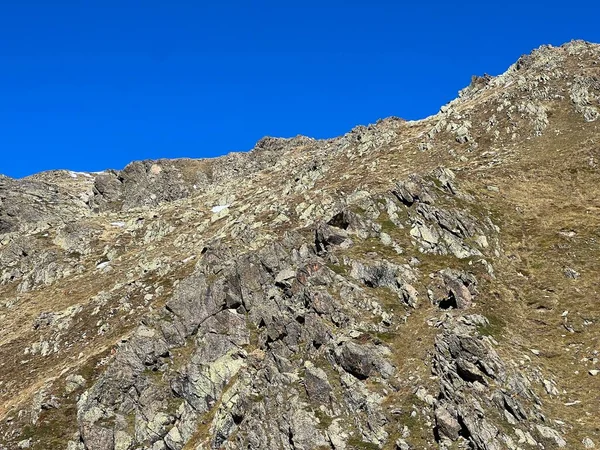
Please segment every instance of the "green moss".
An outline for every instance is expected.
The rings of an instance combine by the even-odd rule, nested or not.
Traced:
[[[367,211],[363,208],[355,205],[350,208],[350,211],[360,216],[364,216],[366,212]]]
[[[388,218],[389,219],[382,220],[380,223],[382,227],[382,231],[387,233],[389,234],[395,232],[397,229],[396,225]],[[382,216],[384,215],[383,213]]]
[[[101,418],[96,422],[99,426],[110,429],[115,427],[115,420],[114,416],[109,418]]]
[[[412,416],[411,414],[412,410],[411,412],[407,412],[401,415],[401,417],[400,421],[403,425],[407,427],[412,431],[417,430],[421,425],[421,424],[417,416]],[[415,395],[414,397],[415,403],[420,401]]]
[[[337,274],[341,275],[345,275],[347,273],[347,269],[343,266],[342,265],[338,265],[331,263],[327,263],[327,267]]]
[[[348,439],[347,444],[350,449],[361,450],[378,450],[380,449],[379,445],[369,442],[363,441],[361,437],[354,435]]]
[[[165,371],[148,369],[145,369],[143,374],[146,378],[151,384],[164,390],[170,390],[170,380]]]
[[[369,238],[364,241],[363,245],[358,245],[353,248],[351,248],[352,254],[357,255],[357,257],[363,257],[366,253],[371,252],[375,252],[377,253],[386,259],[393,261],[399,261],[400,256],[391,246],[387,246],[382,243],[378,238]]]
[[[246,325],[249,332],[249,347],[252,348],[257,348],[259,343],[259,330],[256,324],[253,323],[247,316]]]
[[[389,344],[395,342],[395,341],[400,334],[399,333],[391,332],[383,332],[379,333],[376,333],[376,337],[382,341]]]
[[[492,337],[497,340],[501,338],[505,325],[503,321],[496,316],[492,315],[487,315],[488,325],[478,327],[478,331],[481,335],[488,336]]]
[[[460,259],[455,257],[454,255],[441,255],[430,253],[425,254],[421,253],[415,256],[422,262],[418,267],[423,274],[433,273],[447,268],[458,269],[473,273],[477,276],[478,274],[483,272],[483,266],[480,264],[475,264],[471,258]]]
[[[426,181],[429,181],[433,183],[437,188],[442,189],[443,189],[443,185],[441,181],[439,179],[432,175],[427,175],[422,178]]]
[[[65,448],[72,435],[72,424],[76,422],[76,408],[75,404],[63,404],[59,409],[44,411],[40,416],[35,426],[29,424],[24,426],[18,441],[32,438],[32,450],[42,450],[58,448]]]
[[[125,416],[125,419],[127,423],[127,427],[125,431],[129,434],[131,435],[135,435],[135,418],[136,416],[134,411],[131,412]]]
[[[382,231],[388,234],[393,235],[400,230],[396,225],[389,217],[388,213],[386,211],[382,211],[377,221],[382,227]]]
[[[196,346],[194,341],[195,337],[191,336],[191,337],[186,338],[185,345],[175,348],[170,351],[172,356],[172,363],[171,370],[176,371],[180,369],[190,361],[195,350],[196,350]]]
[[[318,427],[324,430],[328,428],[330,428],[329,427],[333,421],[333,419],[324,412],[319,409],[315,409],[314,412],[315,416],[318,418],[319,422]]]

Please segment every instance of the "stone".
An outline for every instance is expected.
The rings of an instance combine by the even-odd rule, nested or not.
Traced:
[[[310,361],[306,361],[304,365],[305,369],[304,385],[309,399],[317,404],[327,405],[330,401],[330,396],[331,388],[325,371],[313,365]]]
[[[290,268],[282,270],[278,273],[275,279],[275,283],[281,283],[287,280],[294,278],[296,275],[296,271]]]
[[[345,370],[360,379],[366,379],[372,374],[375,368],[372,353],[365,348],[353,342],[347,342],[342,345],[342,347],[338,357],[341,365]]]
[[[129,450],[132,446],[133,442],[133,438],[127,433],[123,431],[116,431],[114,441],[114,450]]]
[[[383,245],[388,246],[389,246],[393,244],[393,241],[389,234],[385,233],[386,232],[381,232],[380,235],[380,239]]]
[[[472,140],[469,130],[466,126],[462,125],[457,129],[455,133],[456,137],[456,141],[460,143],[466,143]]]
[[[85,387],[87,381],[80,375],[73,374],[66,377],[65,382],[65,390],[67,394],[71,394],[76,390]]]
[[[566,447],[567,443],[557,431],[549,427],[542,425],[537,424],[536,427],[537,431],[539,432],[541,436],[547,439],[554,441],[559,448]]]
[[[543,384],[545,389],[548,394],[554,396],[558,396],[560,393],[558,389],[556,387],[551,381],[547,380],[543,380]]]
[[[453,441],[457,440],[459,436],[461,430],[461,426],[458,421],[456,417],[449,413],[447,409],[441,406],[435,409],[435,417],[437,429],[439,434],[448,438]]]
[[[427,392],[423,387],[419,387],[416,392],[415,395],[422,401],[428,404],[429,406],[433,406],[435,404],[435,400],[433,396],[427,393]]]
[[[474,296],[476,292],[477,281],[473,275],[465,272],[446,269],[439,272],[433,277],[433,281],[428,287],[428,293],[431,301],[442,309],[447,309],[451,308],[458,309],[467,309],[472,305]]]
[[[595,443],[588,437],[587,437],[583,439],[582,443],[584,447],[584,448],[588,449],[595,448]]]
[[[421,239],[425,242],[431,244],[436,244],[439,242],[439,238],[435,232],[431,229],[425,225],[421,224],[416,224],[411,230],[410,234],[414,237]]]
[[[178,450],[182,449],[185,444],[185,442],[178,429],[175,425],[168,432],[164,439],[165,443],[169,450]]]
[[[419,294],[417,290],[411,285],[406,283],[401,286],[401,293],[404,300],[407,304],[413,308],[416,308],[418,305],[418,300]]]
[[[412,448],[408,442],[403,439],[397,439],[395,444],[396,446],[396,450],[411,450]]]
[[[341,228],[338,228],[323,224],[317,228],[315,239],[318,253],[325,253],[333,246],[338,246],[342,248],[347,248],[351,246],[352,242],[347,231]]]
[[[329,427],[328,426],[327,432],[330,442],[334,449],[335,450],[346,450],[347,446],[346,442],[349,436],[348,435],[340,424],[341,420],[339,419],[334,419]]]
[[[516,428],[518,429],[515,429],[515,433],[517,436],[519,445],[520,444],[525,444],[525,443],[531,446],[536,446],[538,445],[529,432],[525,432],[520,429]]]
[[[393,367],[380,356],[373,348],[358,344],[349,340],[336,350],[336,355],[339,362],[345,371],[353,375],[360,380],[366,379],[375,374],[379,374],[386,378],[392,375],[394,371]]]
[[[579,278],[580,276],[579,272],[571,268],[567,267],[563,271],[566,278],[575,279]]]

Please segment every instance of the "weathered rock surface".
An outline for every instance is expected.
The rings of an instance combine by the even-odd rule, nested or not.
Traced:
[[[97,173],[47,172],[20,180],[0,178],[0,448],[97,450],[304,449],[464,449],[592,448],[598,440],[600,310],[596,299],[599,241],[598,128],[600,47],[576,40],[561,47],[543,47],[521,58],[502,75],[475,77],[459,97],[425,120],[408,122],[392,117],[329,140],[263,138],[252,151],[208,160],[179,159],[133,162],[123,169]]]

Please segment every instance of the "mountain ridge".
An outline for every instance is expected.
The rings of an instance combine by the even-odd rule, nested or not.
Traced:
[[[560,47],[545,46],[521,58],[502,75],[477,77],[437,114],[415,122],[390,117],[330,140],[262,138],[252,151],[206,160],[177,159],[134,162],[122,170],[88,175],[66,171],[41,173],[19,180],[0,178],[0,314],[5,332],[0,339],[0,447],[91,449],[329,448],[338,449],[391,448],[588,448],[600,439],[595,419],[598,415],[600,312],[597,301],[598,201],[600,46],[575,40]]]

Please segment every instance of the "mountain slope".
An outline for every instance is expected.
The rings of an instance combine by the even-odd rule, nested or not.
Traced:
[[[275,449],[464,448],[480,449],[589,448],[600,441],[600,362],[600,304],[598,294],[600,211],[599,159],[600,45],[575,41],[560,47],[543,47],[521,58],[500,77],[478,77],[436,115],[414,123],[391,117],[332,140],[264,138],[252,151],[209,160],[163,160],[132,163],[122,171],[84,174],[62,171],[43,173],[19,181],[0,177],[0,422],[0,448],[138,449],[271,448]]]

